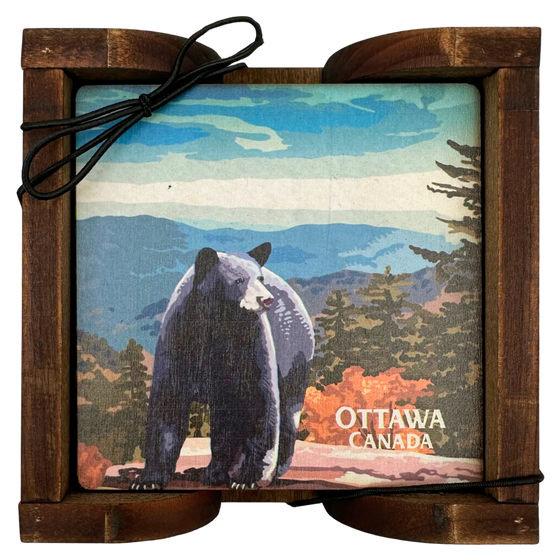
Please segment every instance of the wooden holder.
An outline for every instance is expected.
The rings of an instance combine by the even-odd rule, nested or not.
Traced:
[[[538,473],[538,79],[540,36],[539,28],[444,28],[401,32],[361,41],[334,54],[323,68],[279,68],[247,69],[225,76],[224,83],[421,82],[461,81],[478,85],[483,94],[485,325],[485,475],[488,480]],[[210,522],[218,514],[221,501],[289,501],[317,496],[317,492],[272,490],[256,492],[216,491],[147,494],[85,491],[77,483],[74,391],[75,337],[73,194],[48,201],[39,201],[25,195],[23,202],[22,488],[20,510],[21,539],[27,542],[119,542],[157,539],[194,530]],[[85,83],[154,83],[169,73],[183,38],[142,31],[106,29],[30,29],[24,31],[22,57],[24,73],[24,121],[46,120],[71,116],[75,90]],[[328,503],[325,510],[338,521],[365,532],[407,540],[444,543],[536,543],[538,539],[538,487],[534,485],[459,494],[418,494],[365,497]],[[69,153],[69,139],[52,142],[35,160],[35,173]],[[214,51],[198,43],[184,63],[185,69],[219,57]],[[56,172],[44,185],[50,190],[68,180],[67,169]],[[42,130],[24,133],[24,153],[47,132]]]

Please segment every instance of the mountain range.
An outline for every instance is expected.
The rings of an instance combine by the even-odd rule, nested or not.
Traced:
[[[266,241],[272,244],[273,249],[266,267],[290,282],[301,296],[311,315],[319,313],[332,289],[345,289],[352,292],[368,284],[371,273],[381,273],[390,265],[392,274],[413,273],[409,300],[420,304],[436,297],[441,291],[425,261],[410,250],[409,244],[436,251],[450,251],[455,247],[442,236],[394,228],[347,224],[303,225],[279,231],[260,231],[225,228],[206,230],[171,220],[149,216],[106,216],[77,220],[77,258],[78,328],[105,337],[114,348],[121,349],[132,337],[150,352],[154,353],[160,317],[174,288],[188,268],[193,264],[199,250],[205,246],[227,252],[245,252]]]

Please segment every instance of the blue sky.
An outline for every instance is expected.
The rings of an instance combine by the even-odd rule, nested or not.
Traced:
[[[136,125],[117,141],[78,189],[78,217],[109,214],[134,215],[147,212],[157,216],[183,219],[188,223],[194,207],[200,220],[212,221],[212,208],[231,209],[236,227],[293,226],[295,209],[306,209],[311,224],[338,220],[352,211],[385,213],[383,225],[403,226],[399,212],[417,212],[420,230],[443,233],[442,224],[434,224],[434,214],[449,217],[464,215],[460,203],[424,193],[427,182],[445,180],[435,161],[460,164],[460,156],[446,145],[448,138],[465,145],[480,145],[479,92],[473,85],[461,84],[334,84],[330,85],[211,85],[194,87]],[[152,90],[154,86],[89,86],[79,89],[76,105],[79,114]],[[80,134],[78,144],[90,139],[95,131]],[[275,211],[275,222],[266,224],[266,216]],[[199,216],[201,206],[209,208],[208,216]],[[377,224],[379,216],[372,216],[366,223]],[[85,160],[85,155],[78,160],[78,168]],[[229,225],[222,220],[217,226]]]
[[[185,98],[186,103],[174,102],[162,108],[157,117],[143,121],[119,140],[120,144],[141,144],[145,150],[112,151],[105,161],[153,161],[169,152],[195,152],[187,155],[187,159],[210,160],[245,158],[259,156],[270,158],[315,158],[333,155],[348,155],[361,156],[368,152],[382,152],[433,139],[441,123],[436,115],[428,108],[437,98],[422,96],[423,107],[401,100],[384,100],[380,94],[371,93],[368,88],[359,88],[351,95],[338,99],[326,91],[320,100],[317,95],[295,87],[269,91],[240,85],[233,91],[219,87],[204,87],[188,92]],[[270,130],[274,131],[283,139],[277,150],[267,150],[265,142],[270,139]],[[250,148],[236,141],[240,134],[245,139],[253,141]],[[215,116],[222,116],[224,123],[231,121],[231,127],[218,126]],[[233,127],[237,119],[251,126],[241,130]],[[89,104],[96,108],[100,99],[93,96]],[[83,136],[88,139],[94,136],[93,132]]]

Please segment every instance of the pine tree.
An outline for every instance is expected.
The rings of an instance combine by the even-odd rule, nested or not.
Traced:
[[[121,409],[116,413],[115,423],[126,432],[125,448],[123,452],[126,460],[131,460],[134,455],[137,445],[142,449],[144,445],[145,427],[148,406],[147,385],[148,378],[146,366],[142,363],[144,359],[143,348],[135,340],[131,339],[124,350],[120,352],[118,365],[122,376],[117,380],[115,389],[121,393]]]
[[[342,373],[348,366],[355,365],[352,361],[359,348],[355,347],[355,338],[352,331],[357,324],[356,317],[358,310],[351,301],[349,292],[335,289],[326,301],[327,306],[316,319],[316,341],[315,358],[313,364],[313,373],[320,384],[316,387],[320,389],[325,385],[342,381]]]
[[[116,432],[113,426],[113,415],[109,410],[118,410],[120,406],[121,396],[115,392],[113,378],[119,378],[118,367],[119,353],[108,344],[107,340],[78,329],[77,340],[78,359],[77,364],[78,424],[78,441],[88,446],[96,446],[104,457],[108,458],[115,464],[122,463],[124,458],[118,450],[122,445],[122,435]]]
[[[188,437],[192,437],[196,438],[203,437],[208,437],[210,432],[210,407],[206,404],[195,401],[191,404],[189,416],[189,428]]]
[[[359,327],[356,331],[356,337],[359,337],[360,354],[356,364],[365,369],[364,375],[376,375],[392,367],[402,366],[408,353],[411,349],[411,336],[414,331],[414,321],[404,314],[404,310],[413,311],[417,306],[406,301],[409,294],[406,290],[411,283],[408,279],[410,274],[393,275],[388,265],[383,275],[376,274],[372,276],[368,286],[358,291],[364,303],[360,308]]]
[[[96,446],[105,458],[117,465],[140,457],[143,445],[147,408],[147,368],[143,365],[144,356],[142,346],[130,340],[125,349],[119,352],[112,348],[105,339],[82,331],[78,331],[77,391],[79,408],[78,413],[78,439],[82,444]]]
[[[450,234],[462,234],[467,236],[461,239],[461,245],[456,249],[450,252],[437,252],[410,245],[410,249],[428,261],[435,264],[436,274],[436,282],[441,283],[448,282],[446,292],[480,291],[481,251],[480,246],[482,227],[481,215],[482,209],[481,164],[481,149],[458,144],[448,139],[449,146],[467,159],[460,162],[471,167],[469,168],[453,166],[435,162],[446,174],[464,184],[456,185],[438,183],[434,183],[426,188],[433,193],[442,194],[450,198],[462,198],[464,207],[469,211],[461,220],[436,219],[448,224]]]
[[[464,157],[461,163],[470,167],[457,167],[436,162],[447,175],[463,184],[459,185],[432,183],[434,187],[427,186],[429,191],[452,198],[461,198],[468,213],[460,220],[439,219],[448,225],[450,234],[463,235],[459,247],[449,252],[437,252],[410,246],[414,252],[435,265],[436,279],[439,283],[446,283],[445,292],[460,294],[460,303],[444,303],[439,315],[424,311],[419,312],[420,358],[406,373],[404,377],[417,379],[429,376],[434,384],[434,396],[419,399],[418,406],[425,408],[440,408],[447,424],[446,435],[439,438],[440,453],[455,456],[479,456],[481,448],[482,421],[481,414],[473,414],[477,410],[481,413],[482,401],[481,263],[481,203],[482,199],[480,161],[481,149],[462,145],[449,140],[448,145]]]

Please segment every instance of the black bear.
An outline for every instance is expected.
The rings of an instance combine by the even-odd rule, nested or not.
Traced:
[[[222,253],[206,247],[198,253],[194,266],[189,269],[173,293],[164,316],[156,350],[146,429],[145,452],[146,466],[130,487],[135,490],[162,489],[169,483],[188,431],[190,405],[194,400],[210,406],[211,461],[204,473],[203,482],[208,486],[226,485],[235,489],[252,489],[267,485],[286,472],[291,462],[314,349],[314,338],[311,320],[300,298],[285,281],[264,267],[271,251],[271,243],[265,243],[246,253]]]

